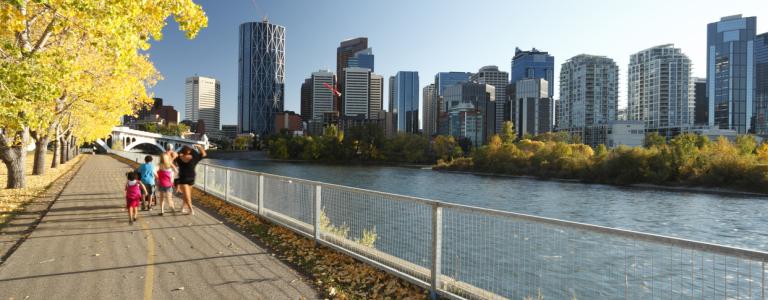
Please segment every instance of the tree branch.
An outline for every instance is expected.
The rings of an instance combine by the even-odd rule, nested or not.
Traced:
[[[53,29],[53,27],[57,19],[55,15],[54,15],[51,20],[46,27],[40,38],[32,49],[29,54],[31,55],[45,48],[47,40],[49,39],[52,33]]]

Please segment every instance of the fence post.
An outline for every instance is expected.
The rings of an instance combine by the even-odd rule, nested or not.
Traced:
[[[224,200],[228,202],[229,202],[229,198],[230,180],[230,170],[231,169],[227,168],[225,170],[225,181]]]
[[[264,178],[263,174],[259,174],[258,187],[258,197],[257,201],[258,209],[258,214],[260,215],[264,215]]]
[[[321,213],[322,209],[321,207],[322,189],[320,185],[316,185],[315,191],[314,208],[313,206],[314,212],[314,236],[316,241],[320,241],[320,236],[321,230],[320,225]]]
[[[208,169],[208,165],[202,165],[204,166],[203,179],[203,191],[207,193],[207,181]]]
[[[440,287],[441,263],[442,229],[442,208],[436,202],[432,207],[432,258],[431,281],[431,290],[430,295],[432,299],[438,299],[438,291]]]

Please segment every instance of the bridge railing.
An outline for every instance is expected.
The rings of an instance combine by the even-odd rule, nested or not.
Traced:
[[[766,299],[768,253],[664,236],[443,202],[219,166],[199,164],[196,185],[199,189],[337,250],[448,298],[469,299],[606,299],[696,298],[707,299]]]

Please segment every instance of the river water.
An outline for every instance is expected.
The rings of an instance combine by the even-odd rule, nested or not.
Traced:
[[[764,197],[726,195],[633,188],[519,178],[484,176],[439,172],[425,169],[373,166],[330,165],[303,163],[278,163],[266,161],[226,160],[209,160],[210,164],[215,164],[298,178],[443,201],[534,215],[657,234],[764,251],[768,249],[768,198]]]
[[[665,296],[672,298],[708,298],[753,299],[759,295],[759,278],[766,275],[754,261],[740,260],[610,236],[477,215],[448,210],[444,212],[442,273],[505,297],[519,299],[540,293],[547,299],[577,298],[582,299],[647,299]],[[684,192],[541,180],[438,172],[426,169],[378,166],[334,165],[264,161],[208,159],[206,163],[410,196],[663,235],[698,241],[764,251],[768,250],[768,199],[763,197]],[[375,227],[378,234],[376,249],[426,268],[430,266],[430,210],[422,207],[388,206],[378,199],[368,199],[364,196],[341,197],[326,203],[324,191],[324,208],[333,222],[361,223],[363,228]],[[274,207],[281,211],[301,211],[301,219],[312,219],[306,203],[289,203],[296,197],[272,194]],[[352,228],[352,237],[361,235],[359,226]]]

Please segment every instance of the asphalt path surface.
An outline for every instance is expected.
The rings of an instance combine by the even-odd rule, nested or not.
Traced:
[[[141,211],[139,221],[129,226],[123,193],[128,166],[108,156],[99,155],[88,158],[81,169],[69,183],[36,229],[0,267],[0,299],[266,299],[319,299],[317,291],[303,277],[255,243],[202,210],[196,210],[196,216],[166,214],[158,217],[159,208],[149,212]],[[180,199],[175,198],[177,210],[181,207]]]

